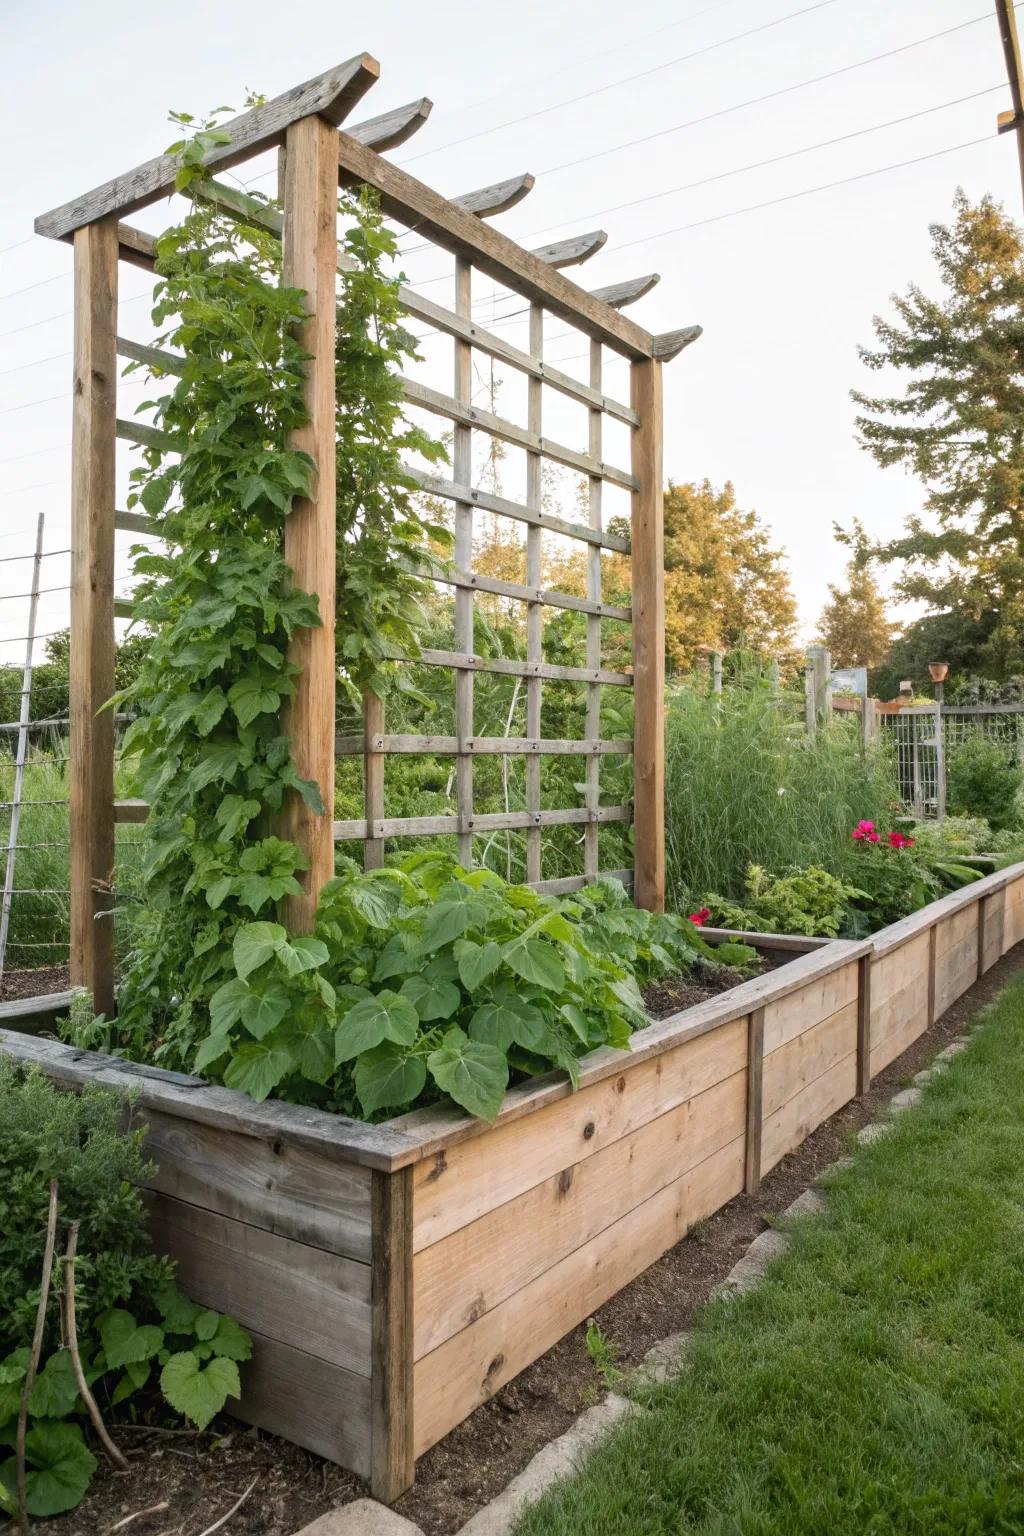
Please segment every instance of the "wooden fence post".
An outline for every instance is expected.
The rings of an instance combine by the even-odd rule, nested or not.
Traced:
[[[829,650],[822,646],[810,646],[807,651],[807,664],[805,672],[805,698],[807,733],[813,739],[818,724],[830,724],[832,708],[830,679],[831,675],[831,656]]]
[[[663,409],[661,363],[653,359],[631,363],[631,405],[640,418],[632,432],[631,463],[637,485],[632,494],[632,625],[634,688],[634,899],[637,906],[655,911],[665,910],[664,707],[665,682],[664,525],[662,465]]]
[[[870,1089],[871,1081],[871,990],[872,956],[870,952],[860,958],[858,965],[857,1053],[857,1095],[862,1095]]]
[[[309,319],[302,324],[298,338],[311,356],[305,371],[304,397],[310,420],[293,433],[293,446],[310,454],[317,465],[310,498],[297,498],[285,523],[284,552],[298,587],[318,595],[321,627],[296,631],[288,656],[299,668],[295,693],[287,713],[294,761],[300,776],[318,784],[323,808],[319,814],[295,793],[288,793],[283,819],[285,835],[297,844],[309,861],[301,896],[287,898],[285,920],[294,932],[312,929],[319,890],[334,873],[333,817],[335,762],[335,573],[336,549],[335,464],[335,342],[338,171],[338,130],[317,116],[310,116],[293,123],[286,132],[282,283],[305,290]]]
[[[746,1121],[744,1188],[746,1193],[751,1196],[758,1195],[761,1179],[763,1115],[764,1006],[755,1009],[748,1018]]]
[[[111,1015],[114,1007],[112,886],[114,870],[114,722],[112,712],[98,713],[114,692],[114,549],[118,254],[117,217],[112,215],[76,230],[74,237],[74,385],[72,441],[72,543],[70,655],[70,773],[69,800],[71,938],[70,971],[71,985],[89,988],[96,1011]]]
[[[371,1177],[371,1490],[375,1498],[386,1504],[393,1503],[414,1481],[413,1422],[412,1165],[393,1173],[373,1170]]]

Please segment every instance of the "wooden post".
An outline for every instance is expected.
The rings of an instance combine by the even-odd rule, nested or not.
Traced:
[[[297,794],[289,791],[283,816],[285,836],[294,841],[310,861],[301,896],[287,898],[284,917],[291,931],[310,931],[321,886],[334,874],[333,816],[335,761],[335,572],[336,548],[335,465],[335,341],[338,177],[336,128],[314,115],[295,122],[287,129],[283,221],[283,284],[304,289],[309,317],[300,328],[299,339],[311,356],[305,368],[304,398],[310,419],[293,434],[293,446],[310,454],[317,465],[310,499],[297,498],[285,524],[284,553],[299,588],[318,595],[321,627],[297,630],[289,649],[289,659],[299,667],[295,692],[286,716],[297,773],[319,786],[323,809],[318,814]]]
[[[375,1498],[389,1505],[411,1486],[414,1478],[413,1408],[412,1165],[393,1173],[372,1171],[371,1206],[371,1491]]]
[[[998,132],[1014,131],[1016,135],[1022,187],[1024,194],[1024,73],[1017,31],[1014,6],[1011,0],[997,0],[995,5],[1013,104],[1012,111],[998,114]]]
[[[862,715],[861,719],[862,733],[862,745],[865,751],[873,745],[877,737],[878,721],[876,700],[866,695],[862,702]]]
[[[714,650],[709,653],[710,684],[712,695],[721,696],[723,683],[723,656],[720,651]]]
[[[526,618],[526,656],[529,664],[543,662],[543,608],[539,602],[528,602]],[[530,523],[526,535],[526,585],[536,591],[542,587],[542,528]],[[536,816],[541,811],[541,764],[539,754],[527,755],[524,766],[526,811]],[[526,736],[531,739],[540,739],[541,733],[542,682],[540,677],[531,675],[526,680],[527,708]],[[542,453],[530,451],[526,456],[526,504],[541,511],[543,502]],[[542,877],[542,828],[538,825],[526,829],[526,882],[539,882]],[[527,385],[528,430],[541,440],[543,386],[540,379],[530,376]],[[529,314],[529,352],[539,362],[543,356],[544,310],[540,304],[532,303]]]
[[[384,730],[384,704],[378,694],[368,690],[363,697],[364,743],[364,810],[368,825],[364,845],[364,867],[369,870],[382,868],[384,861],[384,839],[374,835],[372,823],[384,819],[384,783],[385,755],[376,745]]]
[[[586,620],[586,667],[597,674],[602,668],[602,620],[598,614],[588,613]],[[598,822],[592,819],[584,825],[584,872],[589,881],[597,877],[600,865],[600,835]],[[597,605],[602,601],[601,545],[590,543],[586,549],[587,574],[586,593],[588,599]],[[599,683],[588,683],[586,690],[585,737],[593,741],[600,737],[602,689]],[[588,810],[595,818],[600,804],[601,784],[600,756],[593,754],[585,762],[585,802]],[[592,473],[588,478],[588,520],[591,528],[601,533],[603,523],[602,478]],[[602,458],[603,412],[593,406],[588,412],[588,453],[599,462]],[[589,384],[594,391],[601,391],[603,376],[603,350],[600,341],[591,340],[589,350]]]
[[[936,1022],[936,975],[937,953],[937,924],[933,923],[929,930],[929,939],[927,985],[927,1016],[928,1028]]]
[[[831,718],[831,656],[829,650],[822,646],[810,646],[807,651],[807,664],[805,672],[806,719],[808,736],[812,739],[819,724],[829,725]]]
[[[456,759],[456,807],[458,818],[457,852],[460,863],[468,869],[473,863],[473,835],[470,824],[473,817],[474,779],[472,754],[464,749],[474,735],[474,675],[471,669],[462,666],[455,673],[455,723],[459,749]],[[455,505],[454,532],[454,558],[457,569],[468,577],[473,567],[473,505],[458,500]],[[455,650],[467,655],[475,654],[473,590],[460,584],[455,590]],[[468,407],[472,405],[472,348],[470,342],[455,337],[453,393],[458,404]],[[452,471],[455,484],[472,485],[472,428],[456,421],[453,427]],[[459,255],[455,265],[455,313],[468,321],[472,316],[472,263]]]
[[[631,405],[640,418],[632,433],[631,465],[638,484],[632,495],[632,624],[634,687],[634,899],[637,906],[655,911],[664,911],[665,889],[664,757],[665,629],[664,582],[664,534],[662,452],[663,413],[661,364],[655,360],[631,363]]]
[[[757,1196],[761,1180],[763,1108],[764,1009],[759,1006],[748,1017],[746,1134],[745,1145],[745,1166],[744,1189],[749,1196]]]
[[[864,1095],[871,1087],[871,991],[872,953],[867,953],[858,961],[857,1058],[857,1095]]]
[[[114,549],[118,251],[117,218],[112,215],[74,232],[74,382],[72,444],[72,543],[70,657],[70,776],[69,799],[71,938],[70,973],[72,985],[89,989],[97,1013],[114,1013],[112,886],[114,870],[114,722],[112,712],[98,713],[114,692]]]

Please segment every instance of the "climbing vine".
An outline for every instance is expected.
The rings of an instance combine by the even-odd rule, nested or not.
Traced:
[[[280,242],[260,224],[228,217],[202,196],[202,154],[220,138],[213,119],[197,126],[179,115],[190,136],[173,147],[180,157],[179,187],[194,196],[190,213],[157,241],[154,322],[163,328],[156,345],[175,354],[174,368],[146,365],[170,388],[150,405],[159,433],[132,472],[129,503],[160,522],[166,549],[136,551],[134,617],[151,635],[146,662],[117,703],[137,716],[122,744],[125,757],[136,757],[138,791],[150,804],[144,884],[147,904],[120,997],[119,1045],[183,1066],[207,1028],[209,998],[232,968],[232,944],[239,925],[273,915],[281,898],[296,891],[304,861],[296,846],[273,835],[272,825],[287,793],[298,793],[319,811],[319,790],[298,777],[281,724],[281,707],[294,690],[295,669],[286,656],[296,629],[320,624],[316,598],[296,588],[282,554],[283,526],[295,498],[308,492],[313,462],[288,444],[305,415],[301,384],[306,356],[295,337],[305,309],[303,292],[282,285]],[[387,690],[386,656],[417,651],[418,593],[431,566],[401,455],[411,449],[432,460],[444,452],[423,433],[402,423],[399,369],[416,344],[399,320],[396,282],[383,271],[395,245],[369,193],[342,199],[346,229],[337,332],[338,570],[337,644],[340,681],[356,695],[367,686]],[[311,939],[296,942],[293,991],[305,1006],[331,1007],[330,987],[312,973],[322,948]]]

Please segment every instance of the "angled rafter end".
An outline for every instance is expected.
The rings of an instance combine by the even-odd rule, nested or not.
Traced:
[[[205,158],[205,165],[227,169],[284,140],[288,126],[302,118],[316,113],[337,127],[378,79],[381,68],[374,57],[362,53],[328,71],[220,125],[228,141],[212,148]],[[164,153],[61,206],[35,218],[35,232],[50,238],[70,239],[76,230],[111,213],[128,214],[173,191],[178,162],[175,156]]]
[[[379,153],[395,148],[407,141],[423,126],[430,114],[433,104],[427,97],[413,102],[346,129],[358,141]]]
[[[451,201],[464,210],[480,218],[491,216],[508,210],[523,200],[535,185],[535,178],[530,172],[453,198]]]
[[[593,297],[599,299],[613,308],[620,309],[635,302],[653,289],[660,281],[660,274],[652,273],[631,280],[627,280],[591,291]]]
[[[553,268],[558,269],[585,262],[598,252],[607,243],[608,235],[604,230],[596,230],[579,236],[575,236],[534,249],[532,254]]]
[[[698,339],[703,333],[703,326],[693,325],[681,329],[660,334],[654,337],[653,355],[656,360],[664,362],[672,360],[682,351]]]

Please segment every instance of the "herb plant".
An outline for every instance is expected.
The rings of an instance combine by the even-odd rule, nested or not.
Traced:
[[[74,1507],[85,1493],[97,1464],[84,1431],[86,1412],[72,1366],[61,1255],[72,1223],[78,1225],[78,1256],[74,1261],[76,1334],[85,1377],[103,1415],[126,1411],[144,1387],[158,1388],[168,1405],[202,1429],[239,1389],[238,1362],[250,1358],[250,1339],[231,1318],[191,1303],[175,1286],[172,1262],[151,1253],[144,1206],[137,1186],[148,1174],[142,1131],[121,1129],[123,1101],[112,1092],[88,1085],[80,1095],[59,1091],[38,1072],[24,1072],[0,1058],[0,1331],[0,1444],[14,1448],[39,1300],[43,1234],[47,1230],[50,1181],[57,1185],[57,1256],[47,1308],[41,1363],[27,1404],[26,1501],[27,1513],[44,1518]],[[16,1513],[17,1468],[14,1454],[0,1464],[0,1509]]]

